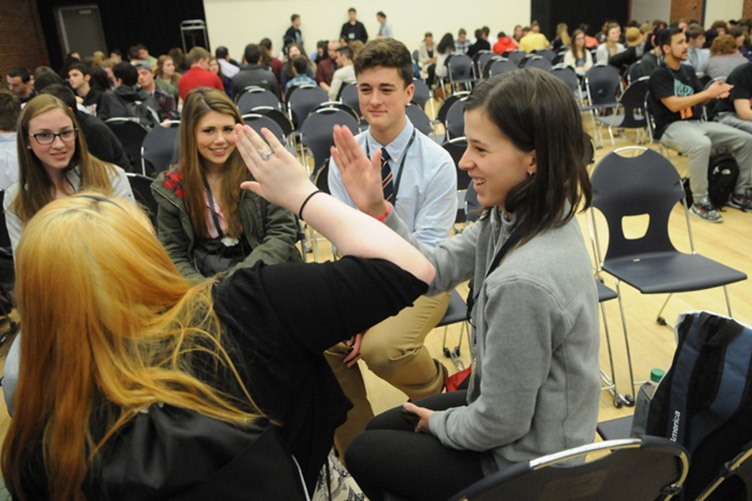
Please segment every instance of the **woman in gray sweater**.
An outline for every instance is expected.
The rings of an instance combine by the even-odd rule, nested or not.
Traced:
[[[585,168],[585,138],[578,108],[570,90],[546,72],[528,69],[505,74],[480,84],[465,103],[465,129],[469,145],[459,164],[473,179],[480,203],[487,208],[479,222],[431,251],[423,250],[438,271],[428,293],[444,291],[473,278],[472,333],[473,372],[467,392],[442,394],[405,405],[374,418],[346,452],[347,466],[371,500],[380,500],[387,491],[409,499],[444,499],[484,476],[515,463],[592,442],[597,419],[599,392],[598,359],[599,329],[596,292],[590,260],[574,213],[590,205],[591,187]],[[380,193],[378,153],[369,161],[343,128],[334,131],[337,151],[333,154],[352,198],[361,210],[379,219],[409,240],[409,233]],[[411,413],[414,424],[403,418],[403,410]]]

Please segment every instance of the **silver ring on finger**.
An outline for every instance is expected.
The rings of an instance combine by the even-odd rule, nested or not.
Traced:
[[[268,160],[273,154],[274,153],[273,150],[272,151],[266,152],[261,153],[261,156],[264,161]]]

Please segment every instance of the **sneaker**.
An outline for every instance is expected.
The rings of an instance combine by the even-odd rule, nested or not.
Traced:
[[[722,222],[723,218],[717,211],[707,197],[704,198],[695,203],[693,203],[690,209],[690,213],[706,221],[716,223]]]
[[[728,204],[729,206],[744,211],[752,211],[752,199],[749,195],[735,194],[729,199]]]

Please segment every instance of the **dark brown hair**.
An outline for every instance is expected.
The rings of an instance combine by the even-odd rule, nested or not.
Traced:
[[[586,209],[591,203],[592,190],[585,163],[585,146],[587,141],[578,107],[571,90],[557,77],[539,69],[522,69],[496,76],[479,84],[465,102],[465,110],[482,109],[494,125],[520,150],[526,152],[536,152],[537,171],[508,192],[504,209],[519,216],[522,235],[518,246],[546,230],[562,226],[571,219],[579,208]]]
[[[18,118],[21,111],[21,106],[19,98],[6,89],[0,89],[0,130],[9,131],[14,131],[16,130]]]
[[[356,76],[363,71],[370,68],[378,67],[395,68],[405,83],[406,87],[412,84],[413,76],[412,58],[408,49],[403,43],[393,39],[380,39],[368,42],[359,53],[354,62],[354,69]]]

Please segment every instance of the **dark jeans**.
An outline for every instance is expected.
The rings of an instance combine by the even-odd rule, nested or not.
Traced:
[[[353,441],[346,454],[348,469],[371,501],[382,501],[387,492],[407,499],[420,500],[444,500],[482,478],[481,457],[488,456],[490,452],[479,452],[446,448],[433,434],[413,432],[414,427],[403,418],[400,406],[374,417],[368,424],[366,430]],[[437,395],[416,401],[416,405],[434,410],[442,410],[466,405],[466,391],[459,391]]]

